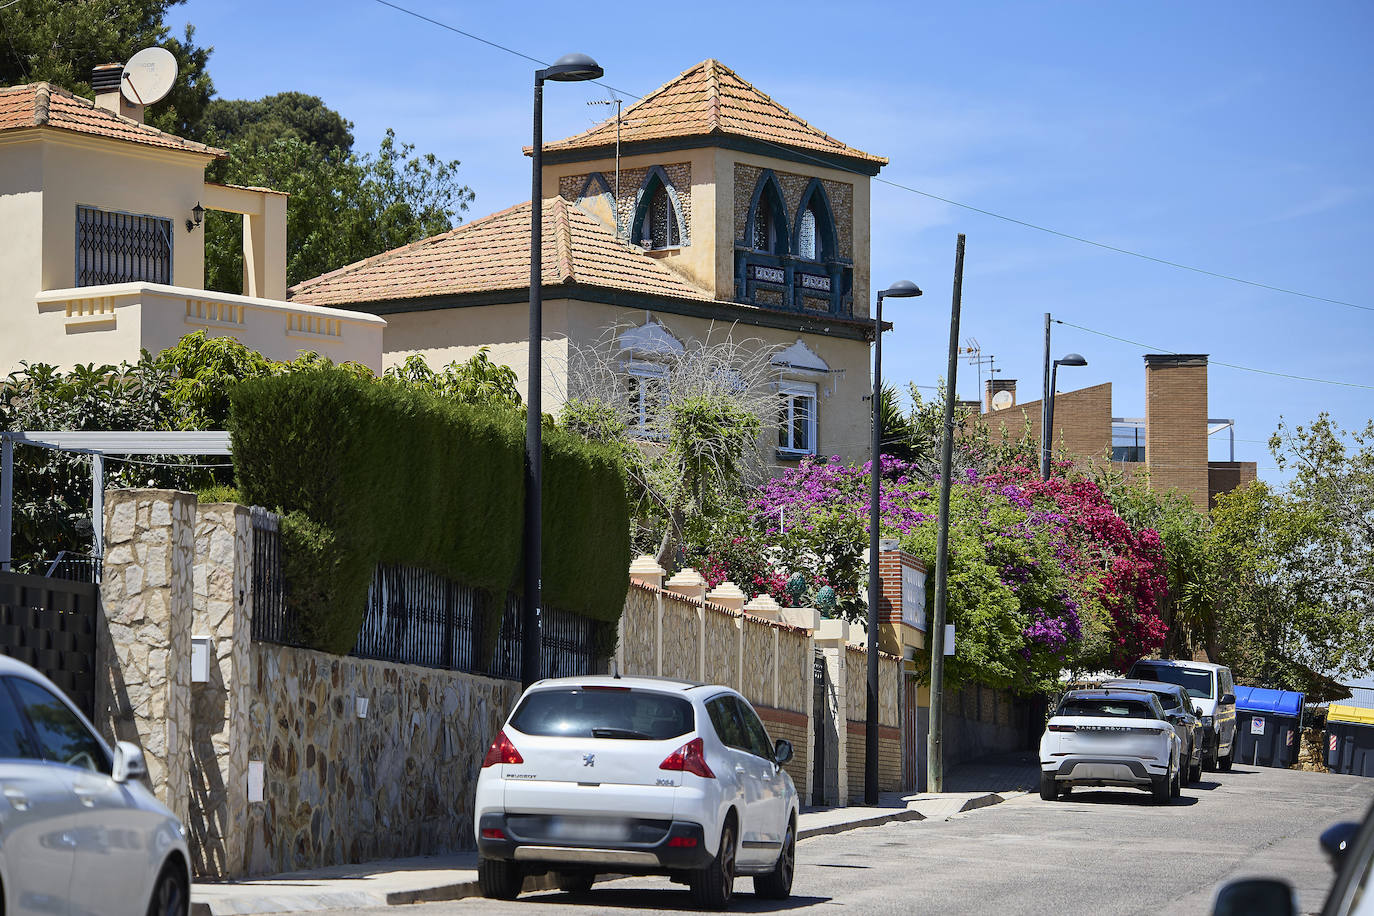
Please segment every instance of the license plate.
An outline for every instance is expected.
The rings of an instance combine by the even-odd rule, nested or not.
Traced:
[[[591,841],[614,842],[627,840],[629,836],[629,825],[624,819],[570,818],[554,817],[549,826],[549,833],[553,838],[569,841]]]

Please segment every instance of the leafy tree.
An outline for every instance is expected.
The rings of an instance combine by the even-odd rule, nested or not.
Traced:
[[[94,65],[127,61],[137,50],[154,45],[166,48],[177,58],[178,72],[176,84],[165,99],[149,108],[145,116],[147,123],[182,136],[198,137],[201,118],[215,90],[206,69],[211,49],[197,46],[194,39],[194,29],[188,25],[181,40],[171,36],[165,21],[167,11],[185,0],[21,0],[0,10],[0,31],[6,39],[0,43],[0,86],[47,80],[86,98],[95,97],[89,81]]]
[[[200,127],[208,142],[225,144],[243,140],[254,148],[266,146],[279,139],[293,138],[327,151],[338,151],[339,156],[345,156],[353,149],[352,123],[330,108],[317,96],[291,91],[268,96],[258,100],[236,100],[214,99],[206,106]]]
[[[504,402],[517,408],[522,400],[515,371],[508,366],[490,361],[488,346],[482,346],[466,363],[452,362],[439,372],[432,371],[423,356],[411,355],[399,366],[393,366],[384,372],[383,381],[428,389],[447,398],[463,403],[475,403]]]
[[[450,229],[475,196],[457,180],[458,160],[445,162],[430,154],[415,154],[414,145],[396,142],[394,131],[389,129],[376,155],[345,154],[290,136],[259,147],[250,138],[229,144],[230,159],[214,167],[212,178],[226,183],[265,186],[288,193],[287,282],[293,284],[368,257]],[[236,230],[237,220],[225,217],[207,224],[207,287],[234,293],[242,289],[241,234]]]

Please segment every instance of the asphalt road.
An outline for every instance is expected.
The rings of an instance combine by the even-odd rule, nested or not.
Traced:
[[[1230,774],[1209,774],[1166,807],[1154,807],[1146,794],[1124,790],[1076,791],[1066,800],[1046,803],[1033,794],[944,821],[905,822],[812,839],[799,844],[794,898],[782,904],[753,898],[751,880],[739,880],[733,911],[748,912],[846,907],[862,913],[1039,914],[1209,914],[1216,887],[1231,879],[1251,875],[1281,876],[1297,886],[1302,912],[1319,911],[1332,875],[1316,839],[1333,821],[1361,819],[1374,797],[1374,779],[1237,766]],[[475,899],[438,904],[348,912],[395,916],[438,916],[450,914],[656,913],[691,909],[685,890],[661,878],[606,881],[581,899],[557,892],[530,894],[510,903]]]

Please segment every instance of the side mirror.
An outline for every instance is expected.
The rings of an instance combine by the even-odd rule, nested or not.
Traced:
[[[1222,705],[1231,705],[1235,703],[1235,695],[1232,693],[1226,693],[1221,698],[1219,702]]]
[[[792,759],[793,755],[793,748],[789,741],[782,739],[778,739],[775,744],[774,755],[775,762],[780,765],[785,763]]]
[[[1339,871],[1344,861],[1346,854],[1353,843],[1360,828],[1360,824],[1356,822],[1340,822],[1330,827],[1321,834],[1319,842],[1333,869]]]
[[[114,753],[114,761],[111,776],[116,783],[126,783],[133,780],[140,780],[146,778],[148,772],[144,755],[138,746],[130,742],[120,741],[116,746]]]
[[[1292,887],[1284,881],[1265,878],[1252,878],[1233,881],[1222,887],[1215,900],[1212,912],[1213,916],[1296,916],[1298,910]]]

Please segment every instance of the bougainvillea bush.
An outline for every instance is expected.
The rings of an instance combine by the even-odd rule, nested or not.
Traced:
[[[947,676],[954,682],[974,680],[996,687],[1034,690],[1054,679],[1063,668],[1083,670],[1126,666],[1161,645],[1165,633],[1157,608],[1165,587],[1163,550],[1153,530],[1133,530],[1115,512],[1097,485],[1076,475],[1043,480],[1026,464],[1015,463],[984,474],[971,467],[952,480],[948,612],[958,634]],[[866,619],[869,465],[847,466],[835,460],[806,462],[765,483],[745,507],[698,532],[690,558],[714,585],[728,576],[750,592],[766,591],[784,605],[792,600],[782,587],[792,573],[802,572],[815,587],[826,583],[835,589],[838,614],[858,623]],[[895,539],[934,570],[939,489],[907,462],[883,456],[879,502],[881,536]]]

